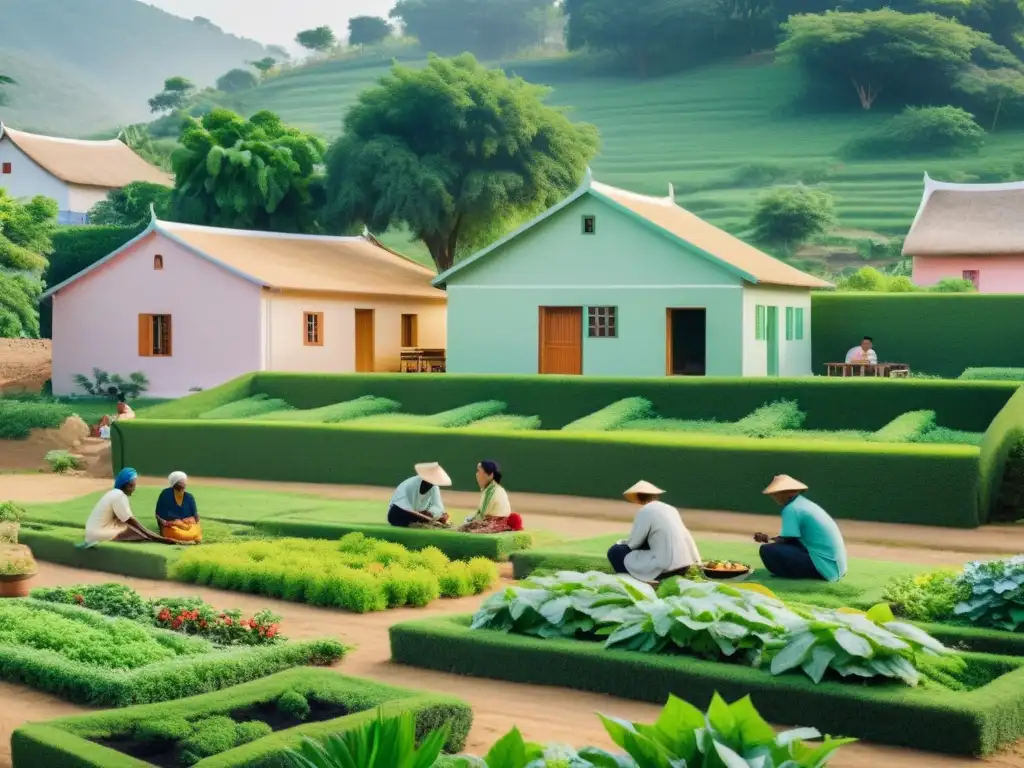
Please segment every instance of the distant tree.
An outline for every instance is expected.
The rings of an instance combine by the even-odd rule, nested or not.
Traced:
[[[349,36],[348,40],[349,44],[355,46],[374,45],[384,40],[392,34],[393,30],[392,26],[383,18],[371,16],[358,16],[349,19],[348,24]]]
[[[259,83],[258,78],[251,71],[243,69],[233,69],[220,77],[216,82],[216,89],[225,93],[234,93],[252,89],[256,87]]]
[[[278,60],[273,57],[268,56],[258,60],[246,62],[251,66],[257,70],[260,73],[261,79],[266,79],[273,71],[277,67]]]
[[[313,29],[305,30],[298,33],[295,39],[296,43],[308,50],[319,53],[323,53],[334,48],[337,42],[334,32],[327,26],[323,26]]]
[[[162,91],[149,100],[149,106],[152,113],[167,112],[182,109],[197,89],[190,79],[179,76],[166,79]]]
[[[147,162],[166,171],[170,170],[170,160],[172,150],[168,142],[159,145],[154,139],[150,132],[152,125],[137,124],[123,127],[119,134],[119,139]]]
[[[799,15],[791,17],[782,27],[786,38],[777,50],[781,58],[795,60],[810,80],[830,88],[853,88],[863,109],[870,110],[882,92],[888,92],[894,103],[930,103],[933,98],[949,91],[971,62],[975,50],[997,48],[987,36],[956,21],[932,13],[904,14],[888,9],[860,13],[830,12],[820,15]]]
[[[91,224],[105,226],[133,227],[150,220],[152,207],[158,217],[165,218],[170,214],[173,191],[165,186],[148,182],[134,182],[123,188],[110,191],[104,200],[96,204],[89,212],[89,220]]]
[[[940,155],[977,153],[984,143],[985,132],[975,121],[973,115],[960,108],[952,106],[908,107],[868,135],[854,140],[843,148],[843,154],[849,157],[904,157],[916,155]]]
[[[831,195],[822,190],[800,185],[788,187],[775,187],[758,200],[751,223],[755,239],[764,244],[792,247],[807,241],[810,237],[827,231],[835,222],[834,203]]]
[[[291,55],[285,47],[271,44],[266,46],[267,52],[280,61],[288,61],[291,59]]]
[[[570,121],[563,111],[543,103],[550,90],[481,66],[472,55],[464,54],[452,60],[431,56],[425,69],[408,69],[396,64],[377,86],[362,91],[344,119],[344,132],[327,153],[329,223],[342,231],[360,223],[379,231],[402,224],[426,245],[439,271],[451,268],[459,251],[491,241],[505,224],[554,204],[577,186],[599,144],[595,127]]]
[[[1009,68],[984,69],[972,65],[966,69],[956,83],[956,90],[991,117],[990,131],[994,132],[1004,109],[1019,114],[1024,111],[1024,73],[1017,69]]]
[[[172,212],[179,220],[206,225],[269,231],[308,233],[318,230],[317,215],[323,204],[323,184],[319,171],[326,147],[320,138],[284,124],[276,114],[264,110],[246,119],[228,110],[217,109],[199,119],[190,119],[180,138],[181,148],[174,154],[173,165],[176,178]]]
[[[416,37],[425,49],[443,55],[452,55],[467,51],[482,57],[498,58],[513,54],[522,49],[543,42],[547,24],[545,15],[553,3],[548,0],[398,0],[389,15],[402,23],[407,34]]]

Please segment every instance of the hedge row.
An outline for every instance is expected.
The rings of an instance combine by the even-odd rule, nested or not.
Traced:
[[[601,643],[561,639],[545,639],[469,628],[469,615],[401,623],[390,627],[392,658],[399,663],[447,672],[517,682],[560,686],[655,703],[664,702],[669,694],[684,691],[687,701],[700,708],[707,705],[716,691],[727,700],[738,699],[756,690],[758,710],[771,722],[812,725],[825,732],[855,736],[871,741],[961,755],[985,755],[1024,736],[1024,659],[976,654],[963,654],[982,677],[995,679],[970,692],[955,692],[934,687],[874,686],[830,681],[817,684],[800,675],[773,677],[768,671],[685,656],[606,650]]]
[[[375,708],[382,707],[387,714],[412,713],[416,719],[417,733],[420,737],[445,724],[451,728],[445,750],[455,753],[463,748],[472,723],[472,710],[464,701],[448,696],[423,693],[340,675],[332,671],[294,669],[225,690],[170,702],[60,719],[18,728],[11,737],[13,768],[38,768],[57,765],[67,768],[133,768],[147,764],[89,740],[106,738],[127,732],[140,723],[185,718],[190,720],[223,714],[273,701],[290,690],[310,697],[341,702],[353,714],[332,720],[310,723],[279,731],[201,762],[202,768],[284,768],[284,751],[300,746],[303,737],[320,739],[361,725],[376,715]]]
[[[641,477],[668,490],[667,500],[683,507],[777,514],[777,508],[760,493],[771,477],[784,472],[799,478],[814,489],[815,499],[839,518],[972,528],[979,524],[977,500],[978,449],[970,446],[833,443],[795,439],[768,441],[704,435],[578,435],[540,431],[470,433],[440,429],[375,430],[344,425],[259,424],[247,422],[158,421],[138,420],[114,423],[114,459],[117,469],[128,464],[144,474],[162,474],[169,467],[182,467],[195,475],[284,481],[393,486],[405,478],[414,462],[437,460],[454,476],[456,487],[471,491],[471,469],[485,456],[501,461],[508,488],[516,491],[620,499],[623,490]],[[865,480],[883,493],[863,494]]]
[[[349,533],[357,532],[369,537],[397,543],[413,550],[436,547],[452,560],[467,560],[477,556],[496,561],[507,561],[512,552],[527,549],[532,545],[532,537],[526,533],[476,534],[447,530],[400,528],[387,525],[374,525],[297,521],[285,519],[267,519],[257,521],[253,524],[256,529],[281,537],[317,539],[337,539]]]
[[[50,527],[27,523],[23,523],[19,533],[19,542],[29,547],[37,560],[56,563],[63,565],[141,578],[164,580],[168,578],[170,565],[179,557],[183,549],[161,544],[139,543],[106,543],[87,549],[80,549],[75,546],[83,541],[83,530],[60,526]]]
[[[763,405],[783,399],[795,400],[807,415],[804,429],[825,430],[859,429],[873,432],[906,411],[935,410],[937,422],[951,429],[983,432],[1017,387],[1015,382],[863,379],[814,377],[794,379],[752,378],[613,378],[591,377],[458,375],[415,377],[402,374],[315,374],[264,372],[242,376],[217,388],[147,409],[143,419],[191,419],[224,404],[259,394],[286,401],[298,409],[318,408],[371,395],[400,402],[404,414],[433,414],[488,400],[506,403],[505,413],[538,416],[545,429],[554,430],[627,398],[645,398],[661,417],[691,420],[737,421]]]
[[[979,467],[980,480],[978,494],[979,509],[988,511],[986,521],[997,522],[1014,521],[1024,516],[1021,504],[1024,499],[1024,473],[1021,466],[1020,448],[1024,438],[1024,388],[1020,388],[1000,411],[986,431],[980,448]]]

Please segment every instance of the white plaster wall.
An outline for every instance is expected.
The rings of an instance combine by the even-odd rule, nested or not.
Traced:
[[[807,289],[760,285],[747,285],[744,289],[743,312],[743,376],[767,376],[768,341],[755,339],[756,305],[777,306],[779,348],[779,377],[796,377],[812,375],[811,340],[811,314],[810,291]],[[804,330],[803,339],[786,340],[786,307],[804,308]]]
[[[14,198],[30,198],[40,194],[56,200],[60,211],[70,211],[70,195],[68,186],[37,164],[6,138],[0,138],[0,169],[3,163],[11,163],[12,174],[0,174],[0,189],[4,189]]]
[[[111,190],[104,187],[69,185],[68,190],[69,197],[68,210],[75,213],[87,214],[96,204],[104,200]]]

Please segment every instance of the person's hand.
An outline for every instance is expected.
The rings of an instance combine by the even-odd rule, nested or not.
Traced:
[[[439,522],[443,523],[447,523],[449,519],[449,517],[448,513],[443,513],[441,517],[439,518]]]
[[[768,535],[760,532],[754,534],[753,538],[755,542],[764,544],[768,543],[770,539],[769,539]]]

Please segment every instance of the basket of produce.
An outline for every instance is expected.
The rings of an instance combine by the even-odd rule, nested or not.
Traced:
[[[0,548],[0,598],[15,597],[24,597],[28,595],[32,578],[37,574],[37,565],[29,548],[22,545],[2,544]]]
[[[742,579],[749,575],[753,569],[749,566],[745,564],[733,561],[717,560],[704,562],[701,567],[704,574],[707,578],[720,580],[729,579]]]

